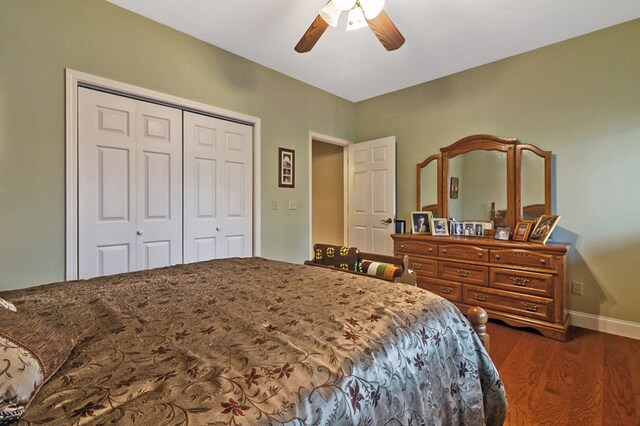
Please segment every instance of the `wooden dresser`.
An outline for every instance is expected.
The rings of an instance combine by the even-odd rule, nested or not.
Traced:
[[[491,318],[497,318],[513,326],[530,327],[553,339],[565,341],[569,320],[566,307],[565,259],[569,246],[564,244],[543,245],[523,242],[505,241],[476,237],[437,237],[426,235],[394,234],[393,238],[395,255],[409,255],[409,268],[416,271],[418,286],[433,292],[453,302],[464,312],[471,306],[480,306],[488,312]]]

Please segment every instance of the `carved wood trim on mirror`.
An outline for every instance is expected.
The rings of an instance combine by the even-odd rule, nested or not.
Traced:
[[[457,220],[493,221],[495,226],[508,226],[513,229],[517,221],[537,219],[541,214],[551,214],[551,163],[552,153],[530,144],[524,144],[514,138],[501,138],[493,135],[479,134],[466,137],[446,147],[440,149],[441,154],[433,154],[417,165],[417,189],[416,193],[417,209],[432,211],[436,217],[453,217]],[[459,198],[455,199],[450,198],[450,177],[457,177],[459,184]]]

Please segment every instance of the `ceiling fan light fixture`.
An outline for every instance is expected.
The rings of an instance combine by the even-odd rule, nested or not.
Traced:
[[[335,27],[337,26],[342,10],[337,7],[333,2],[334,1],[329,1],[319,12],[320,15],[330,26]]]
[[[342,11],[346,11],[350,10],[355,6],[356,2],[356,0],[332,0],[328,3],[333,3],[336,7]]]
[[[385,4],[385,0],[359,0],[359,3],[364,12],[365,17],[369,20],[373,19],[379,15],[382,11]]]
[[[346,30],[354,30],[368,26],[363,12],[363,10],[359,7],[355,7],[349,11],[348,16],[348,21]]]

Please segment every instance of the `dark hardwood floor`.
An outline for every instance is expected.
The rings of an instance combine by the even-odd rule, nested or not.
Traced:
[[[640,341],[579,328],[571,328],[568,342],[560,342],[546,338],[534,331],[512,328],[491,320],[487,328],[491,338],[490,353],[504,383],[509,403],[506,425],[600,425],[633,426],[640,425]]]

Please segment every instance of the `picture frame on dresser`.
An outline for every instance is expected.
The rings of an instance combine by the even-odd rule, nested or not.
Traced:
[[[429,211],[414,211],[410,213],[411,219],[411,234],[418,234],[431,235],[431,225],[433,217],[433,213]]]
[[[507,241],[509,240],[510,232],[510,228],[508,227],[498,227],[496,228],[495,239],[498,240],[502,240]]]
[[[453,230],[452,235],[457,236],[463,236],[464,234],[464,224],[463,222],[453,221],[453,225],[452,228]]]
[[[532,229],[535,222],[531,221],[522,221],[517,223],[513,235],[513,241],[527,241]]]
[[[445,218],[432,218],[431,223],[432,236],[449,236],[448,220]]]
[[[531,242],[542,244],[545,244],[551,235],[558,222],[560,218],[560,215],[542,215],[537,222],[530,235],[529,240]]]

